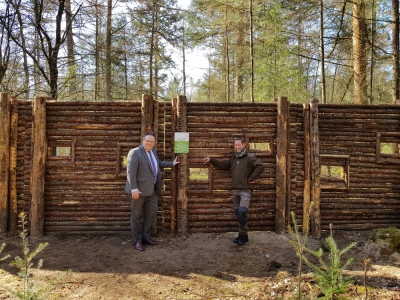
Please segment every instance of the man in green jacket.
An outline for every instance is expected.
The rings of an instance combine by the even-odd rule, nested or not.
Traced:
[[[207,157],[203,158],[203,162],[211,164],[221,170],[231,170],[232,178],[233,197],[234,211],[238,221],[239,233],[238,237],[234,239],[234,242],[241,246],[249,241],[248,236],[247,213],[250,202],[252,190],[251,185],[258,179],[265,168],[260,160],[253,154],[247,152],[246,144],[243,138],[236,138],[234,142],[234,149],[236,149],[228,161],[221,161],[214,158]]]

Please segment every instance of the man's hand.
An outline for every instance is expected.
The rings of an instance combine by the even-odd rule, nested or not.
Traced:
[[[175,165],[181,163],[178,161],[178,157],[176,156],[173,162],[174,167]]]
[[[132,198],[136,200],[137,199],[140,197],[141,192],[139,190],[135,190],[137,191],[132,192]]]
[[[203,162],[208,163],[210,162],[210,158],[208,157],[206,157],[202,159]]]

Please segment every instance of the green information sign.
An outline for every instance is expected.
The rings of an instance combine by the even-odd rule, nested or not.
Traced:
[[[176,132],[174,138],[174,152],[180,154],[190,153],[189,152],[189,133],[185,132]]]

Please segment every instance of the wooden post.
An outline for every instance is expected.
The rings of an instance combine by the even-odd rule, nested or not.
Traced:
[[[303,233],[309,233],[309,227],[310,199],[311,194],[310,189],[311,180],[310,182],[310,167],[311,163],[310,161],[311,157],[310,142],[310,103],[303,103],[303,122],[304,144],[304,178],[303,201],[303,210],[302,229]]]
[[[42,237],[44,234],[44,196],[45,174],[45,166],[47,150],[46,133],[46,98],[42,97],[36,96],[34,100],[32,130],[32,143],[33,153],[32,158],[31,183],[31,196],[32,194],[31,203],[31,235],[37,237]]]
[[[141,130],[141,141],[143,137],[147,132],[154,131],[154,103],[152,95],[142,95],[142,109]]]
[[[187,192],[189,176],[188,161],[188,154],[179,154],[178,159],[181,162],[178,165],[178,178],[177,182],[178,184],[177,188],[178,192],[177,199],[177,205],[178,209],[177,216],[177,226],[178,234],[183,235],[188,235],[188,214],[187,210],[188,202]],[[187,101],[186,96],[179,96],[177,111],[177,132],[187,132]]]
[[[4,93],[0,93],[0,234],[7,234],[8,214],[8,205],[9,183],[10,149],[10,107],[11,107],[9,94]]]
[[[141,141],[147,132],[152,132],[155,134],[156,138],[156,144],[154,145],[155,149],[157,149],[158,143],[158,131],[159,130],[155,131],[156,127],[154,125],[154,121],[155,117],[154,114],[155,108],[154,110],[155,105],[152,95],[142,95],[142,102],[141,113],[142,111],[141,120]],[[156,218],[152,226],[152,235],[153,235],[157,234],[157,218]],[[158,119],[158,115],[157,118]],[[158,120],[157,121],[158,124]]]
[[[310,131],[311,153],[311,200],[313,204],[311,216],[311,236],[318,238],[321,236],[321,227],[320,204],[320,171],[321,169],[319,151],[319,138],[318,115],[318,99],[312,99],[310,105]]]
[[[276,142],[277,146],[276,163],[276,202],[275,209],[276,207],[275,226],[275,232],[279,234],[285,233],[286,215],[287,187],[287,180],[286,176],[287,164],[288,144],[287,140],[288,134],[288,112],[287,97],[279,97],[277,104],[278,105],[277,124],[277,135]]]
[[[285,220],[286,227],[291,224],[290,223],[290,214],[292,209],[291,194],[291,164],[290,143],[291,145],[290,138],[290,102],[286,100],[287,110],[287,140],[286,138],[287,143],[287,147],[286,166],[286,211],[285,215],[286,221]]]
[[[170,229],[171,227],[171,232],[176,233],[177,227],[177,192],[178,194],[177,187],[177,168],[172,168],[171,177],[171,222]],[[172,121],[171,119],[172,127],[172,133],[171,140],[173,141],[176,130],[177,122],[177,98],[173,98],[172,101]]]
[[[18,131],[18,100],[12,97],[11,102],[11,112],[10,145],[10,155],[9,188],[9,215],[8,228],[11,233],[16,233],[18,226],[17,198],[17,153]]]

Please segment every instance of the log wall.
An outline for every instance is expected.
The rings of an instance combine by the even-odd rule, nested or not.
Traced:
[[[141,143],[141,102],[69,102],[47,101],[47,132],[48,156],[46,164],[45,193],[45,221],[44,228],[45,232],[57,232],[64,231],[77,233],[90,231],[100,232],[129,231],[129,202],[124,191],[126,173],[123,163],[123,159],[131,148],[135,147]],[[66,153],[54,153],[55,148],[66,151]]]
[[[321,177],[321,193],[320,197],[321,225],[323,229],[328,229],[329,223],[333,224],[334,228],[348,230],[370,229],[391,226],[400,226],[400,154],[381,154],[379,143],[391,143],[396,145],[400,144],[400,107],[392,105],[379,106],[365,105],[337,105],[319,104],[319,150],[321,158],[321,165],[339,165],[343,167],[344,173],[342,178]]]
[[[47,151],[45,156],[43,205],[44,217],[43,232],[96,233],[129,232],[129,203],[124,191],[126,171],[123,161],[130,149],[139,145],[144,131],[152,130],[156,133],[158,154],[162,160],[173,160],[176,155],[182,160],[182,165],[177,168],[163,170],[163,193],[159,199],[159,211],[154,231],[177,232],[182,235],[191,232],[218,232],[237,231],[237,224],[233,211],[230,174],[203,163],[201,158],[208,156],[228,160],[233,150],[234,137],[244,137],[249,146],[249,150],[262,160],[266,168],[254,190],[248,215],[250,229],[282,232],[290,221],[289,215],[292,210],[303,227],[309,224],[305,217],[311,201],[319,203],[312,212],[310,223],[313,234],[319,236],[321,230],[327,230],[331,222],[336,229],[355,230],[400,225],[400,153],[390,154],[382,152],[381,145],[386,143],[400,145],[400,106],[327,105],[314,100],[308,105],[290,103],[282,98],[275,103],[191,103],[181,96],[170,103],[162,102],[147,103],[151,97],[132,102],[122,101],[110,102],[46,101],[44,108]],[[9,154],[5,155],[9,170],[1,170],[1,174],[9,174],[9,194],[3,191],[0,212],[7,215],[1,231],[16,231],[16,213],[24,211],[32,218],[32,189],[39,190],[32,183],[33,158],[35,139],[33,133],[33,101],[13,100],[10,109],[4,110],[0,123],[9,122]],[[190,137],[190,150],[188,155],[176,154],[173,150],[174,132],[187,131]],[[328,166],[342,168],[342,176],[328,177],[322,170]]]

